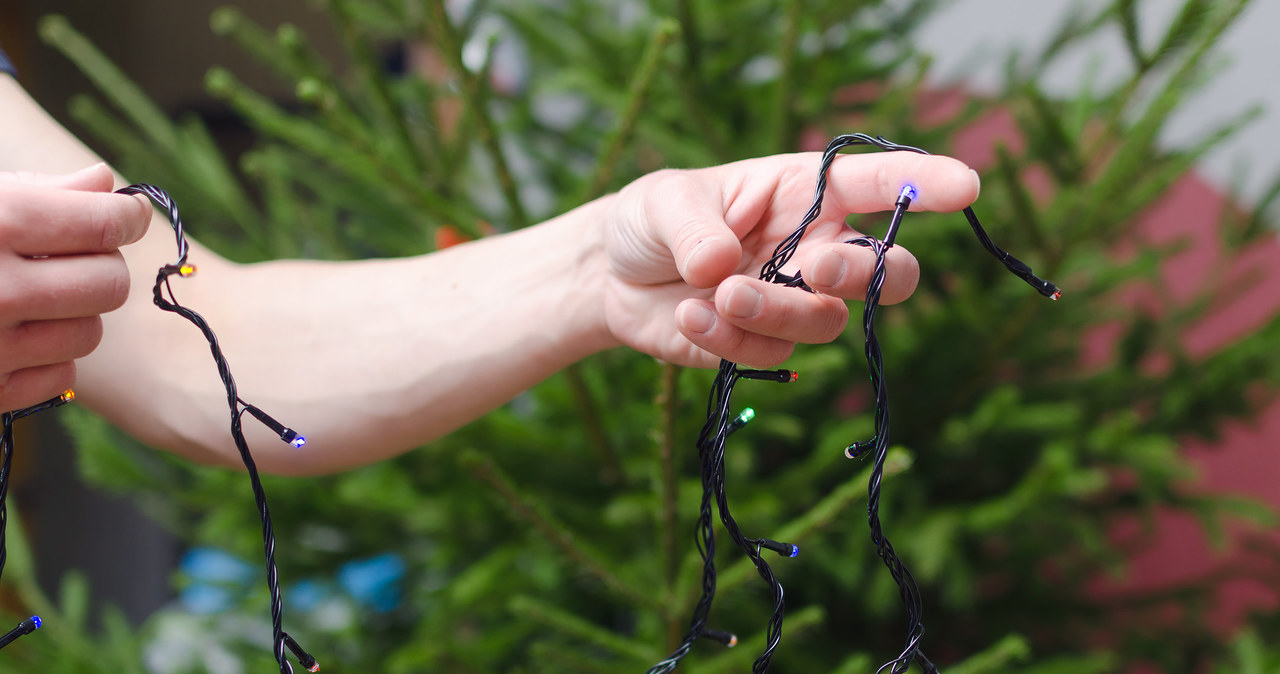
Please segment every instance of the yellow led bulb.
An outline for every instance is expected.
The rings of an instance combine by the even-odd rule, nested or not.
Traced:
[[[61,394],[61,398],[62,402],[70,402],[74,400],[76,396],[75,391],[68,389]]]
[[[196,266],[189,264],[184,264],[178,268],[179,274],[183,277],[189,277],[194,275],[197,270]]]

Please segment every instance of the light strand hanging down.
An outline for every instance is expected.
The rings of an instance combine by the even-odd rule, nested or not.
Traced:
[[[160,267],[153,290],[154,302],[163,310],[178,314],[199,328],[208,343],[226,392],[230,416],[230,432],[249,475],[261,522],[267,573],[267,583],[271,598],[271,610],[273,633],[273,653],[282,674],[293,674],[293,666],[286,658],[285,649],[291,650],[302,666],[312,672],[320,670],[317,661],[283,630],[283,607],[275,558],[276,541],[265,493],[259,475],[242,430],[243,414],[247,412],[280,436],[281,440],[299,449],[307,443],[304,437],[240,398],[227,361],[210,326],[200,314],[178,303],[170,285],[170,276],[189,277],[196,273],[196,267],[187,262],[188,244],[176,203],[165,190],[146,184],[136,184],[117,190],[121,194],[141,194],[149,198],[165,212],[174,230],[178,249],[178,260]]]
[[[703,489],[695,539],[703,561],[702,591],[683,641],[667,658],[650,668],[647,674],[663,674],[673,671],[699,638],[709,638],[729,646],[737,645],[737,637],[727,632],[709,629],[707,623],[716,588],[715,542],[710,503],[715,500],[721,521],[733,541],[746,553],[769,588],[775,606],[767,625],[765,649],[753,663],[753,674],[760,674],[768,669],[781,638],[785,607],[783,587],[761,556],[762,547],[792,558],[799,552],[796,545],[743,535],[730,512],[725,487],[724,458],[726,438],[755,416],[750,407],[731,417],[731,394],[737,381],[744,378],[788,382],[796,380],[796,373],[786,370],[763,371],[742,369],[735,363],[723,359],[710,393],[707,418],[697,440]],[[888,391],[883,376],[883,360],[873,325],[885,277],[885,254],[893,245],[903,218],[918,194],[915,186],[902,185],[883,241],[865,235],[845,242],[871,249],[877,258],[865,299],[863,318],[866,357],[876,398],[873,438],[847,446],[845,455],[854,459],[871,449],[874,457],[868,489],[868,520],[872,541],[899,589],[908,620],[908,635],[902,653],[876,670],[904,674],[914,660],[929,674],[937,674],[938,668],[925,656],[920,646],[924,632],[921,599],[917,585],[907,566],[899,559],[881,525],[879,514],[882,480],[889,439]],[[760,279],[812,291],[798,274],[791,276],[781,271],[793,256],[803,235],[820,214],[830,168],[840,150],[853,145],[870,145],[885,151],[905,151],[927,154],[924,150],[859,133],[838,136],[828,144],[823,154],[813,201],[798,227],[778,245],[770,259],[762,267]],[[1013,273],[1048,298],[1058,300],[1062,294],[1055,285],[1036,276],[1028,266],[994,244],[970,207],[963,213],[983,247]]]
[[[8,518],[7,500],[14,448],[13,423],[18,419],[66,404],[75,398],[75,392],[69,389],[60,395],[32,406],[17,410],[0,413],[0,577],[7,560],[6,534]],[[37,614],[23,620],[14,628],[0,637],[0,650],[17,639],[42,627],[42,620]]]

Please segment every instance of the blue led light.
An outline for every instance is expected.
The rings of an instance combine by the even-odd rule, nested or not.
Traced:
[[[900,198],[904,197],[909,199],[914,200],[918,197],[918,191],[913,185],[904,185],[900,193]]]
[[[787,557],[793,558],[799,555],[799,549],[797,545],[792,544],[790,553]]]
[[[31,616],[31,620],[33,623],[35,629],[39,629],[42,625],[42,621],[38,615]]]
[[[305,446],[307,441],[305,437],[301,435],[297,435],[296,437],[291,440],[291,444],[296,448],[301,448]]]

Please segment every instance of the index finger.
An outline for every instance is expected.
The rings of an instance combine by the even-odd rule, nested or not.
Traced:
[[[911,210],[949,212],[961,210],[974,202],[979,194],[980,182],[977,174],[961,161],[941,155],[924,155],[907,151],[895,151],[837,156],[829,171],[827,199],[832,206],[846,213],[863,213],[892,209],[904,186],[911,185],[918,194],[911,204]]]
[[[0,184],[0,239],[15,253],[28,257],[111,252],[123,246],[137,241],[145,234],[151,213],[150,206],[137,197],[107,193]]]

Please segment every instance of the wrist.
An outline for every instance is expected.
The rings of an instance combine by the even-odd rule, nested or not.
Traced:
[[[623,345],[609,327],[606,308],[609,267],[604,241],[605,229],[612,214],[615,195],[608,195],[582,205],[539,226],[546,229],[554,247],[564,254],[548,256],[561,267],[553,271],[564,284],[561,288],[562,306],[554,318],[563,332],[560,340],[575,356],[574,361],[598,352]]]

